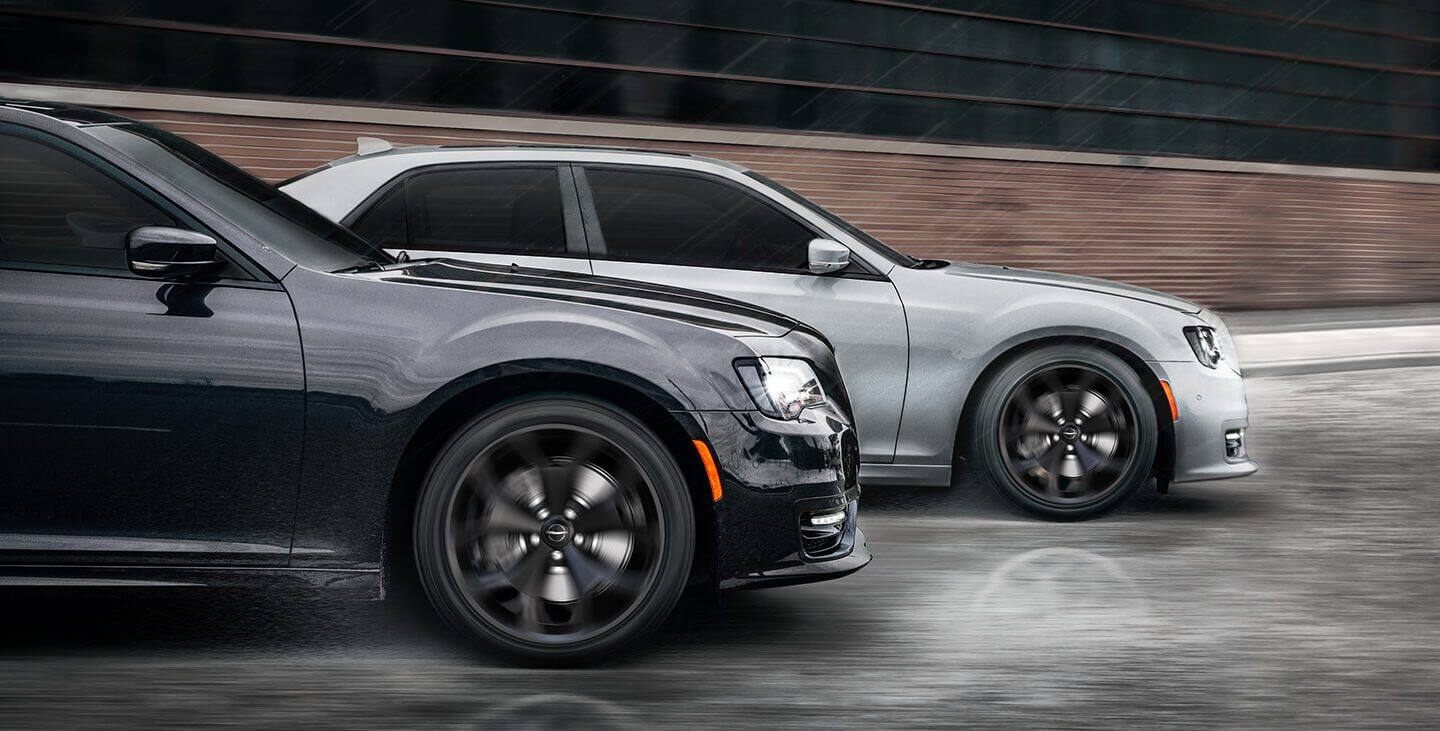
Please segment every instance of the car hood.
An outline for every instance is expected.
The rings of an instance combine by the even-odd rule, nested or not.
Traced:
[[[1074,289],[1129,298],[1193,314],[1200,312],[1203,308],[1198,304],[1154,290],[1101,279],[1036,270],[1017,269],[1001,266],[960,263],[954,263],[938,271],[954,276],[968,276]]]
[[[353,275],[383,281],[543,299],[580,305],[597,306],[656,316],[738,336],[782,336],[797,328],[819,335],[797,321],[773,311],[734,300],[691,290],[609,277],[516,266],[495,265],[448,259],[425,259]]]

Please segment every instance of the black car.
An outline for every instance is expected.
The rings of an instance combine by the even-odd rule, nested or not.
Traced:
[[[164,131],[101,112],[13,100],[0,104],[0,558],[3,583],[123,586],[257,585],[349,589],[377,598],[412,566],[437,610],[461,632],[514,659],[557,663],[600,659],[663,622],[687,585],[724,589],[791,584],[847,575],[871,560],[856,524],[857,443],[831,348],[813,329],[766,310],[685,290],[572,274],[439,260],[399,261],[220,158]]]

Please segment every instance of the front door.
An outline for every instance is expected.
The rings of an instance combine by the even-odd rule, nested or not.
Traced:
[[[0,450],[0,563],[143,563],[272,565],[286,563],[290,546],[303,432],[304,382],[298,328],[287,294],[276,284],[253,281],[237,268],[215,281],[196,284],[150,280],[133,275],[125,265],[124,234],[138,225],[196,226],[182,214],[127,177],[77,149],[36,134],[0,132]]]

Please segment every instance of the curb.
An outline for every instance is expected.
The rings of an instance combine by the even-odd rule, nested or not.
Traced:
[[[1440,324],[1399,324],[1390,326],[1326,328],[1322,325],[1270,332],[1243,332],[1234,336],[1242,371],[1248,377],[1262,377],[1440,365]]]

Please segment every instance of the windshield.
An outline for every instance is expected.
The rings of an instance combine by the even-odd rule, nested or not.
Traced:
[[[920,260],[898,251],[844,219],[798,193],[756,172],[746,171],[746,175],[781,193],[790,199],[815,213],[891,261],[904,267],[913,267],[920,263]]]
[[[141,123],[83,127],[89,134],[128,155],[179,187],[196,196],[219,213],[295,263],[307,268],[332,271],[377,263],[386,264],[395,262],[390,255],[347,229],[331,221],[270,185],[197,145],[165,131]]]

